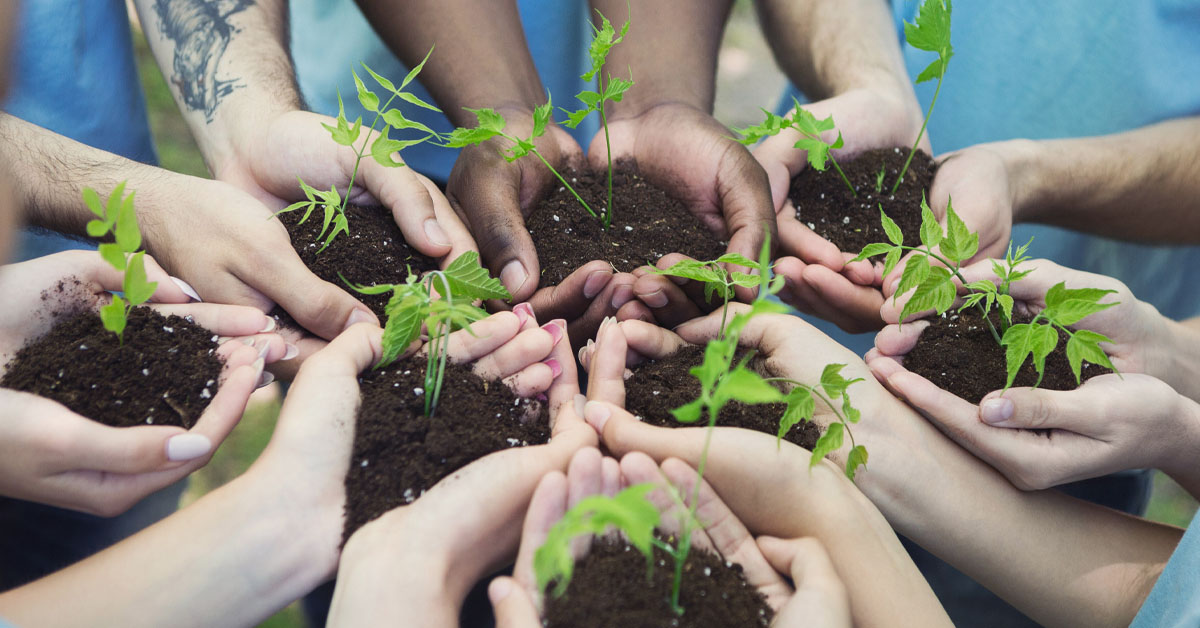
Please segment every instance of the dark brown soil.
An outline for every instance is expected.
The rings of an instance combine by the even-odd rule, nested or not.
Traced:
[[[278,218],[288,230],[292,245],[307,267],[320,278],[341,287],[367,305],[382,321],[386,320],[384,307],[392,294],[362,295],[352,290],[339,278],[339,273],[352,283],[367,285],[404,282],[408,275],[408,266],[418,273],[438,269],[438,260],[424,255],[407,245],[390,212],[386,208],[349,205],[346,212],[350,233],[339,235],[328,248],[318,254],[323,242],[316,240],[322,225],[322,216],[319,207],[302,225],[303,210],[279,214]],[[276,307],[271,313],[280,323],[293,328],[300,327],[282,308]]]
[[[426,362],[423,357],[413,356],[399,360],[385,369],[366,371],[360,378],[362,400],[357,419],[353,452],[345,483],[347,498],[344,536],[347,540],[356,529],[391,509],[412,502],[439,481],[482,456],[504,449],[546,443],[549,438],[549,416],[545,402],[518,398],[502,382],[482,380],[468,365],[447,364],[440,402],[432,418],[424,416],[424,377]]]
[[[613,186],[615,212],[611,226],[606,231],[600,221],[590,215],[561,184],[536,205],[525,222],[537,248],[542,271],[540,286],[556,285],[574,270],[593,260],[607,260],[619,271],[627,272],[644,265],[653,263],[666,254],[681,253],[700,260],[714,259],[724,253],[728,243],[721,241],[679,201],[645,179],[627,162],[621,162],[614,173]],[[596,212],[607,206],[607,172],[568,172],[563,175]]]
[[[797,219],[846,252],[858,253],[867,243],[888,242],[880,220],[880,203],[889,217],[896,222],[903,232],[905,246],[918,246],[920,242],[921,202],[923,192],[927,195],[936,171],[936,164],[925,152],[917,151],[902,182],[894,196],[888,195],[907,157],[909,148],[892,148],[866,151],[850,161],[839,164],[858,192],[857,198],[852,195],[832,164],[823,172],[807,167],[792,180],[789,196],[795,206]],[[887,171],[881,193],[876,191],[877,177],[882,165]]]
[[[676,626],[690,628],[716,628],[768,626],[774,614],[762,595],[747,583],[740,565],[724,561],[715,554],[693,549],[684,565],[680,599],[685,614],[675,617],[669,604],[673,575],[673,562],[663,549],[656,548],[652,572],[647,570],[646,557],[625,542],[607,539],[595,539],[587,556],[577,562],[573,577],[562,598],[547,595],[544,625],[554,627],[587,628],[632,628]]]
[[[666,358],[641,364],[634,369],[634,376],[626,381],[626,407],[634,414],[650,424],[668,427],[687,427],[691,425],[678,422],[670,411],[696,399],[701,393],[700,382],[688,371],[703,361],[704,350],[702,346],[688,345]],[[717,426],[748,428],[774,435],[778,434],[779,420],[786,408],[783,403],[754,405],[733,402],[725,406],[718,417]],[[785,439],[806,449],[812,449],[820,435],[820,430],[814,423],[802,421],[790,430]],[[752,360],[751,367],[756,366],[757,360]]]
[[[76,413],[115,428],[149,424],[172,425],[190,429],[217,392],[222,362],[216,354],[217,336],[188,319],[175,316],[165,317],[147,308],[138,307],[131,312],[121,345],[116,335],[104,329],[97,313],[91,311],[79,312],[58,323],[46,335],[22,348],[8,365],[0,386],[31,393],[57,401]]]
[[[924,377],[940,387],[972,403],[978,404],[988,393],[1004,388],[1007,376],[1005,350],[995,341],[979,313],[972,309],[958,314],[952,312],[930,319],[931,325],[922,332],[916,346],[904,357],[904,366],[909,370]],[[1051,390],[1074,390],[1077,385],[1065,354],[1066,336],[1060,333],[1059,345],[1046,359],[1045,375],[1039,387]],[[1031,362],[1027,360],[1014,380],[1014,387],[1032,387],[1037,380],[1037,373]],[[1107,368],[1084,362],[1082,370],[1082,380],[1110,372]],[[1028,323],[1032,318],[1019,312],[1013,312],[1014,323]],[[998,312],[992,312],[993,322],[998,325]]]

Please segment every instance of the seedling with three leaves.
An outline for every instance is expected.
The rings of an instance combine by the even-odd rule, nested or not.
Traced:
[[[360,104],[367,111],[375,114],[364,135],[361,116],[351,124],[346,117],[340,92],[338,96],[339,110],[335,126],[322,124],[337,144],[355,149],[355,159],[348,187],[343,196],[334,185],[328,191],[315,189],[297,178],[306,199],[288,206],[277,213],[305,210],[300,223],[306,222],[318,207],[323,211],[323,224],[317,239],[324,242],[318,252],[325,250],[340,234],[349,234],[349,226],[345,211],[356,180],[359,167],[370,146],[369,153],[376,162],[385,167],[398,168],[406,165],[393,159],[393,154],[403,149],[442,137],[423,123],[406,118],[399,109],[390,106],[397,99],[440,113],[440,109],[404,89],[419,75],[432,51],[432,47],[424,59],[407,74],[399,87],[388,79],[376,73],[364,63],[363,67],[388,95],[387,100],[380,104],[380,97],[366,86],[357,73],[352,71]],[[412,139],[392,139],[389,133],[393,131],[416,130],[425,136]],[[384,124],[372,142],[372,134],[381,120]],[[360,136],[363,140],[356,146]]]
[[[362,294],[381,294],[391,291],[392,295],[385,308],[387,317],[382,338],[382,354],[376,369],[391,364],[419,337],[423,328],[428,331],[429,337],[424,392],[426,416],[433,416],[440,396],[448,353],[448,334],[459,329],[471,330],[470,324],[486,317],[487,313],[473,304],[476,300],[509,299],[511,295],[498,280],[489,276],[487,271],[480,266],[478,253],[472,251],[460,255],[443,270],[429,272],[423,279],[410,271],[405,283],[368,286],[347,284]]]
[[[157,287],[157,283],[148,281],[145,269],[145,251],[139,251],[142,242],[134,207],[134,192],[124,197],[125,182],[120,182],[104,204],[93,188],[84,188],[82,195],[84,202],[97,217],[86,224],[87,234],[95,239],[111,235],[114,241],[99,244],[98,251],[102,258],[117,270],[123,273],[122,289],[124,296],[113,295],[110,303],[100,308],[99,313],[104,327],[117,335],[121,344],[129,313],[133,307],[146,302],[152,297]]]

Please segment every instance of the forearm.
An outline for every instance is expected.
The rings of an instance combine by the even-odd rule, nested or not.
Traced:
[[[527,45],[515,0],[463,0],[448,4],[439,0],[407,0],[403,2],[380,0],[358,0],[360,7],[389,48],[409,67],[414,67],[433,49],[420,76],[421,83],[426,87],[450,120],[460,126],[469,125],[475,118],[462,108],[505,108],[528,109],[545,102],[546,95]]]
[[[1159,468],[1168,475],[1195,499],[1200,500],[1200,465],[1196,464],[1197,454],[1200,450],[1200,405],[1195,400],[1180,397],[1180,409],[1173,414],[1178,420],[1169,437],[1171,448]]]
[[[1195,401],[1200,401],[1200,317],[1180,322],[1161,317],[1157,310],[1153,310],[1153,315],[1158,317],[1162,322],[1160,331],[1155,336],[1155,341],[1148,343],[1145,349],[1146,373],[1164,381],[1181,394]],[[1154,309],[1148,304],[1142,304],[1147,308]]]
[[[625,40],[611,49],[603,74],[626,77],[631,71],[634,83],[621,102],[609,104],[609,119],[633,117],[657,105],[670,103],[687,105],[705,112],[712,112],[718,52],[724,27],[732,4],[730,0],[713,0],[699,3],[686,0],[660,0],[628,3],[624,0],[591,0],[590,5],[612,21],[618,31],[628,15],[630,27]]]
[[[899,99],[914,112],[918,127],[921,119],[920,108],[910,84],[888,5],[885,0],[757,0],[757,5],[763,30],[780,67],[792,82],[812,100],[820,100],[856,89],[870,89],[884,92]]]
[[[18,625],[207,626],[253,626],[308,591],[329,575],[332,566],[315,558],[329,553],[314,536],[315,527],[289,514],[269,485],[244,476],[154,526],[82,562],[33,583],[0,595],[0,615]]]
[[[1200,116],[1173,120],[1122,133],[1103,136],[1057,140],[1004,142],[1011,178],[1016,189],[1014,221],[1046,223],[1122,239],[1176,243],[1200,243],[1200,156]]]
[[[283,112],[298,109],[301,103],[288,50],[286,0],[248,0],[238,3],[217,3],[204,0],[134,0],[148,43],[195,138],[211,171],[220,178],[223,169],[235,167],[240,151],[239,144],[253,140],[269,119]],[[300,42],[300,45],[318,45],[318,42]]]
[[[859,485],[898,531],[973,578],[1040,623],[1050,626],[1128,626],[1181,536],[1180,530],[1148,522],[1065,496],[1057,491],[1020,492],[996,471],[958,447],[897,401],[893,408],[875,415],[877,421],[891,421],[892,433],[877,439],[875,433],[859,437],[873,454]],[[872,418],[864,413],[863,426]]]

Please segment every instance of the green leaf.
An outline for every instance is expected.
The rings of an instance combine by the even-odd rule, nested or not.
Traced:
[[[375,161],[381,165],[387,167],[402,167],[406,165],[403,162],[394,160],[392,155],[408,147],[426,142],[427,138],[412,140],[394,140],[387,137],[386,134],[379,134],[371,145],[370,152]]]
[[[789,128],[790,124],[788,120],[769,111],[762,109],[766,117],[764,122],[760,125],[747,127],[742,129],[734,129],[734,132],[742,136],[741,143],[747,145],[753,144],[764,137],[777,135],[785,128]]]
[[[382,356],[377,366],[385,366],[398,358],[419,335],[428,310],[429,303],[428,296],[418,285],[403,285],[397,287],[385,308],[387,318],[382,336]]]
[[[676,277],[702,282],[706,284],[714,284],[723,287],[725,282],[725,273],[722,268],[714,266],[712,263],[690,259],[684,259],[665,269],[654,268],[650,271],[654,274]]]
[[[406,86],[419,75],[434,50],[434,46],[432,46],[420,63],[409,71],[403,80],[399,88],[402,89]]]
[[[953,54],[951,42],[951,0],[926,0],[921,8],[915,23],[905,23],[904,31],[907,42],[916,48],[937,53],[938,59],[929,64],[920,74],[915,82],[919,83],[943,76],[949,61]]]
[[[372,112],[377,112],[379,104],[379,97],[368,89],[364,84],[355,71],[352,70],[352,73],[360,103],[365,110]]]
[[[102,243],[98,245],[98,251],[102,258],[118,271],[125,271],[127,264],[125,252],[117,245],[113,243]]]
[[[102,220],[106,220],[107,218],[103,204],[96,190],[86,186],[82,191],[82,197],[85,203],[92,213]]]
[[[535,146],[533,142],[526,139],[517,139],[515,145],[504,151],[503,155],[508,162],[513,162],[535,151]]]
[[[812,138],[819,138],[821,134],[826,131],[833,130],[835,126],[832,116],[821,119],[816,118],[809,110],[803,108],[793,99],[796,104],[791,122],[791,126],[802,134]]]
[[[597,15],[601,18],[602,25],[598,28],[593,24],[593,39],[589,46],[588,53],[591,64],[591,69],[582,75],[580,79],[591,82],[602,69],[611,49],[614,45],[622,41],[629,28],[629,21],[625,22],[619,35],[615,31],[611,23],[600,11],[596,10]]]
[[[924,255],[916,255],[908,259],[902,274],[900,282],[897,286],[893,299],[894,301],[910,290],[920,285],[929,276],[930,270],[929,258]]]
[[[1012,317],[1012,312],[1014,305],[1014,299],[1010,295],[1004,294],[997,295],[997,300],[1001,307],[1003,315],[1005,321],[1011,323]]]
[[[338,97],[339,111],[335,128],[323,123],[321,125],[329,131],[334,142],[340,145],[347,146],[352,146],[359,136],[361,129],[361,118],[357,118],[352,128],[345,117],[344,104],[339,90]]]
[[[392,128],[399,130],[414,129],[433,136],[437,135],[431,128],[421,122],[408,119],[398,109],[389,109],[381,115],[386,124]]]
[[[945,240],[941,241],[940,250],[947,259],[957,263],[963,262],[975,255],[978,250],[979,237],[977,233],[972,233],[954,210],[950,201],[948,199],[947,208],[947,232]]]
[[[630,79],[618,78],[614,78],[610,77],[605,85],[603,99],[614,102],[619,102],[623,99],[623,95],[634,85],[634,81]]]
[[[916,289],[912,296],[902,309],[900,321],[907,320],[911,315],[928,310],[932,310],[939,314],[943,313],[953,305],[956,295],[956,291],[951,272],[943,267],[937,266],[930,266],[928,275]]]
[[[101,220],[92,219],[86,225],[86,230],[89,236],[93,238],[100,238],[109,232],[109,225]]]
[[[1107,355],[1098,343],[1103,342],[1112,342],[1109,338],[1101,334],[1088,330],[1078,330],[1073,333],[1068,340],[1066,347],[1066,352],[1070,367],[1078,384],[1081,380],[1082,361],[1085,361],[1103,366],[1113,371],[1117,370]]]
[[[104,328],[111,332],[121,336],[126,326],[126,313],[124,300],[119,295],[113,295],[112,302],[100,308],[99,312]]]
[[[393,83],[388,79],[378,74],[363,62],[361,64],[363,67],[374,79],[381,87],[389,92],[393,92],[397,91]]]
[[[114,224],[120,213],[121,202],[124,197],[124,190],[127,182],[121,181],[114,189],[108,197],[105,209],[105,216],[107,221]]]
[[[563,111],[567,113],[568,119],[562,123],[563,125],[573,129],[583,122],[590,113],[595,110],[585,108],[577,111],[571,112],[564,110]]]
[[[942,228],[931,209],[927,203],[923,193],[921,204],[922,218],[922,222],[920,234],[921,241],[928,249],[932,250],[941,243],[943,236]]]
[[[511,295],[499,280],[490,276],[487,270],[480,265],[479,254],[473,251],[469,251],[462,254],[450,263],[442,273],[449,285],[450,291],[455,298],[461,297],[470,300],[511,299]],[[441,288],[438,282],[434,282],[435,288]]]
[[[599,92],[591,90],[585,90],[576,94],[576,98],[585,105],[589,112],[594,111],[599,104],[603,96]]]
[[[737,265],[752,269],[756,269],[759,268],[759,262],[750,259],[738,253],[726,253],[714,260],[716,263]]]
[[[531,138],[541,137],[544,133],[551,118],[553,109],[552,104],[551,94],[547,91],[547,102],[535,108],[533,114],[533,129],[531,134]]]
[[[857,423],[861,417],[861,412],[853,406],[849,395],[844,395],[842,407],[843,414],[846,420],[851,423]],[[849,382],[852,384],[863,379],[858,378]]]
[[[1107,295],[1116,293],[1116,291],[1091,288],[1073,289],[1067,289],[1063,281],[1054,286],[1046,293],[1045,300],[1047,307],[1042,313],[1043,316],[1063,326],[1073,325],[1090,315],[1118,305],[1118,303],[1101,304],[1097,302]]]
[[[843,443],[844,425],[838,421],[830,424],[814,446],[810,460],[810,468],[816,466],[824,458],[829,454],[839,449]]]
[[[872,243],[865,246],[862,250],[852,261],[861,261],[874,256],[890,252],[891,250],[895,248],[893,245],[885,243]]]
[[[406,92],[398,92],[397,97],[409,103],[435,112],[442,113],[442,110],[436,106],[423,100],[414,94]]]
[[[885,262],[883,272],[883,276],[889,276],[898,264],[900,260],[902,249],[898,247],[896,247],[889,251],[885,258]]]
[[[785,395],[757,374],[743,366],[738,366],[720,380],[713,394],[714,405],[723,405],[728,401],[733,400],[748,404],[772,403],[782,401]]]
[[[841,374],[841,370],[847,365],[843,364],[829,364],[824,367],[820,380],[821,387],[830,397],[835,399],[841,396],[849,385],[855,381],[861,381],[858,379],[852,381],[845,379]]]
[[[148,282],[144,264],[145,252],[138,252],[130,258],[123,282],[123,287],[126,298],[131,305],[139,305],[148,301],[153,295],[157,287],[157,282]]]
[[[903,242],[903,235],[899,226],[885,213],[881,206],[880,211],[882,226],[889,240],[893,245],[900,246]]]
[[[825,171],[827,168],[827,162],[829,158],[830,145],[818,138],[803,137],[794,144],[795,149],[796,148],[807,152],[807,163],[818,171]]]
[[[815,401],[810,391],[802,386],[796,386],[787,395],[785,399],[787,407],[780,420],[780,426],[777,435],[777,444],[799,421],[812,421],[815,410]]]
[[[1032,356],[1034,365],[1040,377],[1044,372],[1045,359],[1057,344],[1058,332],[1051,325],[1025,324],[1018,324],[1008,327],[1000,342],[1006,349],[1006,363],[1008,376],[1005,388],[1011,387],[1020,368],[1028,357]]]
[[[845,472],[848,478],[853,482],[857,468],[867,463],[868,459],[868,453],[865,447],[861,445],[857,445],[851,449],[846,463]]]
[[[131,192],[129,196],[123,199],[120,204],[115,225],[114,234],[116,243],[125,253],[132,253],[141,247],[142,239],[138,225],[134,204],[134,197],[136,192]]]
[[[697,399],[671,411],[672,414],[677,421],[683,423],[694,423],[700,419],[702,410],[704,406],[701,400]]]

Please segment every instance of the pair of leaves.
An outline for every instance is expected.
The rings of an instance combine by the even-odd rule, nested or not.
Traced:
[[[323,240],[323,246],[318,250],[318,254],[327,248],[340,233],[349,234],[348,223],[344,213],[343,199],[334,185],[328,191],[316,189],[306,183],[302,179],[298,178],[301,189],[307,199],[294,203],[275,213],[275,215],[303,209],[304,213],[299,222],[301,224],[305,223],[319,206],[322,210],[322,227],[317,236],[317,240]]]
[[[1008,372],[1006,388],[1012,385],[1020,368],[1027,359],[1031,359],[1039,376],[1039,384],[1044,373],[1045,358],[1057,347],[1060,328],[1069,335],[1066,351],[1071,369],[1078,383],[1081,379],[1082,362],[1086,361],[1104,366],[1116,371],[1109,358],[1099,346],[1099,342],[1111,342],[1110,338],[1090,330],[1073,330],[1066,329],[1088,316],[1117,305],[1117,303],[1098,303],[1101,299],[1116,291],[1091,288],[1067,289],[1064,282],[1059,282],[1048,291],[1045,298],[1046,306],[1030,324],[1013,325],[1003,334],[1002,343],[1006,349],[1006,364]],[[1046,323],[1038,324],[1044,319]]]
[[[655,488],[653,484],[645,483],[628,487],[612,497],[597,495],[586,497],[566,512],[562,518],[548,531],[544,542],[535,552],[533,562],[538,591],[545,591],[552,581],[555,585],[552,595],[558,597],[565,593],[572,577],[576,559],[572,550],[572,541],[581,536],[601,535],[611,528],[619,529],[631,544],[651,561],[653,534],[661,519],[660,511],[648,498],[648,494]]]
[[[916,82],[920,83],[944,76],[949,61],[953,54],[953,48],[951,44],[951,0],[925,0],[914,23],[905,23],[904,27],[905,37],[908,43],[916,48],[937,53],[939,58],[932,62],[918,75]]]
[[[762,124],[735,130],[742,138],[738,141],[747,145],[753,144],[764,137],[777,135],[785,129],[792,128],[804,136],[793,145],[796,149],[806,150],[806,159],[811,166],[820,171],[826,170],[830,159],[830,151],[844,147],[844,141],[840,131],[834,143],[828,143],[821,139],[822,133],[836,128],[831,115],[821,120],[803,107],[794,99],[795,106],[791,119],[779,116],[763,109],[766,117]]]
[[[142,241],[134,204],[135,191],[124,197],[126,182],[122,181],[111,192],[106,202],[102,203],[98,194],[93,188],[83,188],[82,197],[89,210],[98,217],[88,222],[86,228],[89,236],[99,238],[111,234],[115,242],[103,242],[97,247],[101,257],[118,271],[123,271],[122,288],[124,298],[114,295],[112,302],[99,309],[103,326],[120,337],[125,329],[129,308],[146,302],[152,297],[157,287],[157,283],[148,281],[145,269],[145,251],[139,251]]]
[[[829,454],[841,448],[844,442],[844,435],[847,430],[844,424],[840,422],[830,423],[814,447],[810,460],[810,467],[816,465]],[[857,468],[867,463],[869,455],[864,445],[854,445],[848,455],[844,471],[849,479],[854,480]]]
[[[651,273],[680,278],[701,282],[705,285],[705,298],[710,301],[713,294],[719,294],[724,301],[733,297],[733,286],[752,288],[759,286],[760,281],[759,276],[738,271],[729,272],[721,264],[731,264],[742,266],[761,272],[760,264],[736,253],[728,253],[714,260],[703,261],[690,259],[684,259],[665,269],[653,269]]]
[[[796,381],[796,385],[786,397],[787,408],[780,420],[780,426],[777,436],[777,444],[797,424],[802,421],[812,421],[815,413],[815,389]],[[819,385],[828,401],[842,398],[842,413],[840,419],[852,423],[857,423],[861,417],[861,412],[852,405],[850,398],[846,393],[849,386],[862,380],[862,378],[846,379],[841,373],[846,364],[829,364],[823,370]],[[810,468],[817,465],[826,456],[841,447],[846,426],[841,421],[830,424],[815,445],[810,460]],[[851,456],[845,468],[845,472],[849,478],[853,480],[857,467],[866,462],[866,450],[860,446],[852,448]]]

